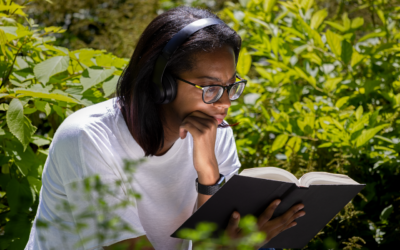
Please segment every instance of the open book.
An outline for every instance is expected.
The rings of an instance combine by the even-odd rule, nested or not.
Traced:
[[[249,214],[259,217],[272,201],[279,198],[281,202],[275,211],[272,219],[281,215],[296,204],[303,203],[307,215],[296,219],[297,225],[284,231],[265,244],[262,248],[303,248],[332,218],[366,186],[357,182],[345,175],[322,172],[313,172],[303,175],[299,180],[292,174],[285,170],[274,167],[244,169],[239,175],[235,175],[215,194],[204,204],[170,236],[178,237],[177,233],[180,229],[187,228],[195,229],[198,222],[211,222],[217,224],[217,230],[214,235],[216,237],[226,229],[231,215],[234,211],[238,211],[243,217]]]
[[[245,176],[266,179],[287,182],[295,183],[298,187],[308,187],[311,185],[338,185],[343,184],[354,185],[358,185],[360,184],[347,176],[342,174],[335,174],[324,172],[312,172],[304,174],[299,180],[291,173],[283,169],[274,167],[262,167],[260,168],[252,168],[243,170],[240,174],[241,176]]]

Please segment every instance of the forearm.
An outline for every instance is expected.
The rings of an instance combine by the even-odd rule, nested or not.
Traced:
[[[210,171],[198,172],[198,182],[204,185],[212,185],[216,184],[220,176],[220,174],[218,170],[218,167],[210,167]],[[197,206],[196,210],[202,206],[207,200],[211,198],[212,195],[208,195],[200,194],[199,192],[197,200]]]

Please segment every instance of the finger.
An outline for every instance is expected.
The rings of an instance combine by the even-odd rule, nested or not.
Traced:
[[[187,132],[191,133],[192,135],[196,135],[200,132],[199,131],[192,123],[188,122],[185,122],[181,124],[179,129],[180,129],[179,131],[181,139],[182,139],[186,138]]]
[[[233,212],[228,224],[227,229],[228,236],[231,238],[236,238],[238,234],[239,229],[238,225],[239,225],[240,218],[240,214],[236,211],[234,212]]]
[[[269,221],[268,226],[269,229],[276,229],[281,227],[285,227],[294,220],[293,217],[297,212],[304,208],[304,205],[302,204],[298,204],[294,206],[293,206],[282,215],[277,218],[273,219],[274,220]]]
[[[261,228],[266,222],[270,220],[275,210],[278,206],[280,204],[281,200],[277,199],[270,203],[270,204],[264,211],[260,216],[257,223],[258,227]]]
[[[218,126],[218,122],[215,118],[204,113],[200,111],[195,111],[191,113],[185,118],[190,117],[197,117],[211,121],[217,126]]]

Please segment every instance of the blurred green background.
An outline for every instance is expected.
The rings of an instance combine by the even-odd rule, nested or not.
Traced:
[[[95,0],[41,1],[22,1],[0,0],[0,249],[23,249],[29,235],[31,223],[36,213],[41,182],[41,175],[53,134],[64,119],[78,109],[113,97],[117,79],[126,65],[143,30],[155,16],[173,7],[185,5],[211,9],[242,36],[243,44],[237,69],[239,74],[249,81],[243,97],[232,103],[228,118],[228,122],[241,122],[234,130],[242,168],[269,166],[282,167],[299,177],[309,171],[323,171],[346,174],[358,182],[367,184],[366,188],[349,204],[307,245],[306,249],[379,249],[396,248],[400,242],[400,188],[400,157],[400,118],[400,3],[395,0],[314,0],[167,1],[141,0],[99,1]]]

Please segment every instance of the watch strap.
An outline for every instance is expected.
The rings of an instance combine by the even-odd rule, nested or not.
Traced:
[[[225,179],[224,175],[220,174],[220,178],[218,180],[216,184],[212,185],[204,185],[198,182],[198,178],[196,178],[196,189],[199,194],[210,195],[214,195],[220,188],[223,184],[225,180]]]

